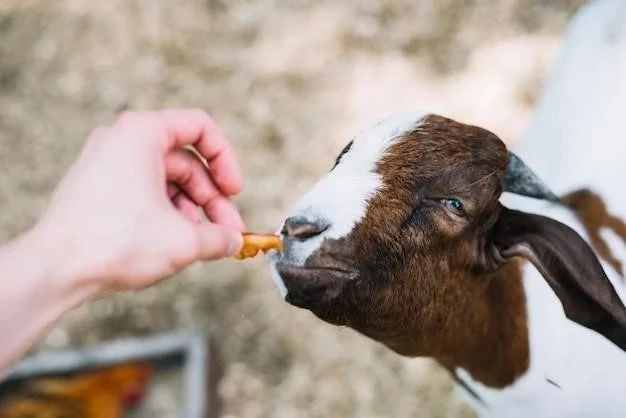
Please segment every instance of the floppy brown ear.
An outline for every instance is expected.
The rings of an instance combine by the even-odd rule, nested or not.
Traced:
[[[550,218],[509,209],[502,206],[502,211],[493,229],[492,241],[501,257],[506,260],[518,256],[529,260],[539,271],[561,301],[565,314],[569,319],[602,335],[626,351],[626,308],[620,299],[591,248],[577,232],[563,224]]]

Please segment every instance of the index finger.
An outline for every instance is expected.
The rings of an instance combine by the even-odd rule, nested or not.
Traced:
[[[232,146],[226,139],[213,119],[204,111],[200,109],[171,109],[158,111],[158,116],[164,125],[167,135],[167,144],[168,150],[178,147],[193,145],[198,152],[208,163],[211,176],[216,184],[225,195],[233,195],[240,192],[242,185],[242,176]]]

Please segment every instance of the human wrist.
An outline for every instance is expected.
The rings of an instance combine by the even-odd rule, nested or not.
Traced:
[[[42,224],[37,224],[15,241],[12,245],[12,252],[29,270],[25,275],[25,280],[29,280],[47,290],[52,298],[59,298],[60,309],[68,310],[96,296],[101,290],[97,282],[90,273],[82,254],[85,250],[67,233],[53,226]]]
[[[4,289],[0,296],[0,335],[7,336],[0,347],[0,372],[15,361],[67,312],[98,294],[98,287],[82,277],[69,261],[71,256],[69,248],[64,248],[60,242],[47,240],[52,237],[35,228],[0,248],[0,283]]]

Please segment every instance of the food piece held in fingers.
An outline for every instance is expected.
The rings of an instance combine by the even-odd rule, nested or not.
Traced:
[[[279,235],[267,234],[243,233],[243,245],[239,253],[235,255],[235,258],[240,259],[251,258],[257,255],[259,251],[261,251],[266,254],[273,249],[280,252],[283,250],[283,245]]]

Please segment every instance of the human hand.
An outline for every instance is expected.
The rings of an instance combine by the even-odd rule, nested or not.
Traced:
[[[241,232],[245,231],[245,226],[237,210],[229,198],[241,191],[241,178],[233,150],[209,116],[201,110],[178,109],[150,112],[131,112],[123,114],[110,126],[99,127],[90,134],[79,157],[54,191],[50,204],[32,233],[39,245],[55,247],[62,252],[59,262],[63,277],[69,275],[97,284],[99,293],[116,290],[141,289],[199,260],[214,260],[235,254],[242,246]],[[190,152],[180,147],[191,146],[208,161],[208,169]],[[201,212],[205,214],[209,221],[202,221]]]

